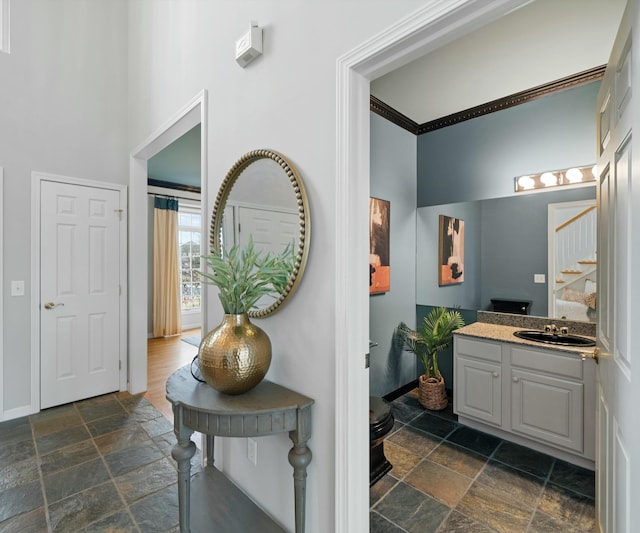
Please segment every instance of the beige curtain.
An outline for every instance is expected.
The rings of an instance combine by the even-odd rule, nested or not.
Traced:
[[[174,199],[156,197],[154,203],[154,231],[153,308],[153,337],[160,337],[172,335],[181,333],[181,304],[178,241],[178,201]]]

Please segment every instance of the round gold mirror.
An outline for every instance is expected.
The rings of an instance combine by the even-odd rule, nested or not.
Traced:
[[[265,148],[246,153],[232,166],[222,183],[215,202],[211,222],[210,243],[212,250],[219,252],[230,249],[234,244],[242,248],[252,239],[256,249],[280,254],[287,246],[292,246],[294,257],[292,271],[287,284],[277,297],[265,297],[258,302],[257,309],[248,312],[250,317],[259,318],[271,315],[287,302],[299,285],[307,261],[310,239],[310,217],[307,197],[301,178],[292,163],[280,153]]]

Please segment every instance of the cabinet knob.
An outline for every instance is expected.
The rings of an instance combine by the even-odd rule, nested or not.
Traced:
[[[493,372],[493,377],[497,378],[498,376],[499,378],[499,373],[496,371]]]
[[[512,379],[514,383],[518,383],[520,379],[517,377],[513,377]]]

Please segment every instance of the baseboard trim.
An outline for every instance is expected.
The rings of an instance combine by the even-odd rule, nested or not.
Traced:
[[[32,414],[30,405],[23,406],[7,410],[2,413],[2,417],[1,421],[6,421],[23,417]]]
[[[390,402],[409,392],[418,386],[418,379],[416,379],[399,388],[383,396],[383,399]]]
[[[393,401],[414,389],[418,387],[418,378],[401,387],[381,397],[385,400],[389,402]],[[446,392],[449,399],[453,398],[453,390],[450,388],[445,388]]]

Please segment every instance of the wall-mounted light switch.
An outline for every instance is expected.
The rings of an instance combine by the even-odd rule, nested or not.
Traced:
[[[23,281],[11,281],[11,296],[24,296],[25,294],[25,282]]]
[[[534,283],[545,283],[545,274],[534,274]]]

